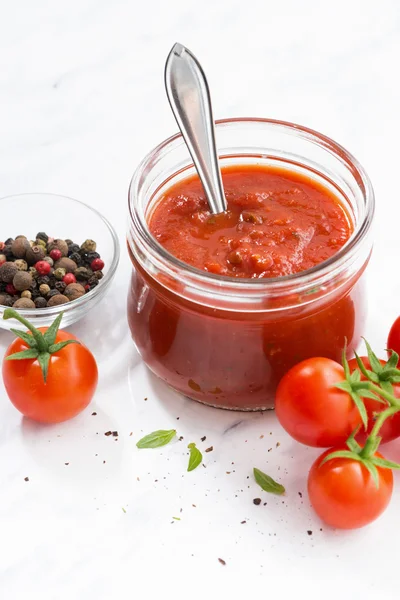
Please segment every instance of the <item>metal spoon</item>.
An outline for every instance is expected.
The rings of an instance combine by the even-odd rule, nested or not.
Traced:
[[[211,212],[215,214],[222,213],[228,209],[224,192],[216,147],[214,125],[209,87],[203,70],[200,64],[193,54],[183,45],[176,43],[170,52],[165,65],[165,86],[170,105],[205,191]]]

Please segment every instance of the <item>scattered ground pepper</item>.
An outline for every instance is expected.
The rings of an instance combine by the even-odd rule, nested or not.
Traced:
[[[201,437],[201,441],[204,442],[206,440],[206,436],[202,436],[204,437]]]
[[[92,416],[96,416],[97,414],[97,412],[93,412],[92,415]]]
[[[211,446],[205,450],[206,453],[209,452],[213,451],[213,446]]]
[[[226,565],[226,561],[224,559],[220,558],[218,558],[218,560],[220,563],[221,564],[224,566]]]
[[[108,431],[103,434],[106,436],[111,436],[112,434],[112,432],[110,431]]]
[[[261,504],[261,498],[254,498],[253,500],[253,504],[257,505],[257,506]]]
[[[25,477],[24,480],[24,481],[28,482],[29,481],[29,477]]]
[[[311,536],[313,532],[311,530],[307,530],[307,534],[310,536]]]

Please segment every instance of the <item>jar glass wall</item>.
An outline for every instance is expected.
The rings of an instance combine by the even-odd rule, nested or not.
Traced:
[[[130,186],[128,243],[133,269],[128,301],[128,317],[133,339],[146,364],[160,377],[175,389],[191,398],[214,406],[244,410],[272,408],[277,383],[286,371],[300,360],[317,355],[339,360],[346,337],[350,349],[357,345],[362,334],[366,313],[362,276],[371,252],[371,226],[374,209],[374,197],[370,181],[362,168],[346,150],[328,138],[308,129],[288,123],[256,119],[232,119],[218,122],[216,129],[217,143],[222,166],[251,164],[275,166],[313,178],[335,194],[346,208],[354,228],[351,238],[336,255],[307,271],[272,279],[238,279],[207,273],[183,263],[168,253],[150,234],[147,219],[158,198],[173,184],[193,174],[194,168],[180,134],[162,143],[147,156],[138,167]]]

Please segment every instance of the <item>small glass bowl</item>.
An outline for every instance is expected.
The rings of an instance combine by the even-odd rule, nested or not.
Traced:
[[[94,289],[78,299],[62,305],[40,309],[18,309],[18,313],[29,320],[37,327],[48,327],[60,312],[64,312],[62,327],[67,326],[79,320],[104,297],[114,277],[119,261],[120,249],[117,234],[109,222],[96,210],[80,201],[67,197],[45,193],[30,193],[5,197],[0,199],[0,240],[4,241],[8,238],[23,234],[29,239],[35,239],[37,232],[42,231],[55,238],[70,239],[80,244],[89,238],[96,241],[98,251],[105,264],[103,278]],[[15,319],[3,320],[5,307],[0,304],[0,328],[9,330],[13,328],[24,328]]]

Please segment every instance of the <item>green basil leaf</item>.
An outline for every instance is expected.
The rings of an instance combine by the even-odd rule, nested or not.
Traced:
[[[145,436],[139,440],[136,444],[137,447],[141,449],[146,448],[156,448],[161,447],[167,444],[174,438],[176,434],[176,429],[170,430],[158,430],[151,433]]]
[[[202,454],[199,449],[198,449],[194,443],[189,443],[188,447],[190,451],[189,461],[187,470],[188,472],[193,470],[199,466],[201,464],[202,460]]]
[[[285,489],[283,485],[280,484],[275,481],[269,476],[258,469],[254,467],[253,471],[254,477],[259,486],[266,492],[281,495],[285,493]]]

